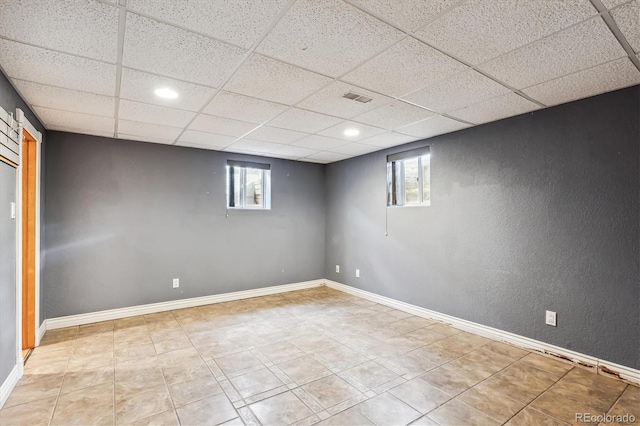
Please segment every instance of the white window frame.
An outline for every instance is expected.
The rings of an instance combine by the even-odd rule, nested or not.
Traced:
[[[431,205],[431,200],[424,200],[424,168],[423,163],[425,159],[430,162],[430,153],[423,154],[390,161],[387,162],[387,207],[425,207]],[[418,202],[414,203],[406,203],[405,180],[405,162],[415,160],[416,158],[418,162]],[[396,204],[393,203],[393,177],[391,176],[393,163],[395,163],[395,170],[396,174],[395,179],[396,184],[395,186]]]
[[[270,170],[255,168],[249,166],[227,165],[226,168],[226,204],[228,209],[241,210],[271,210],[271,187]],[[260,205],[246,205],[246,177],[248,169],[259,171],[263,191],[261,203]],[[234,206],[230,206],[231,193],[230,170],[233,167],[239,174],[240,187],[239,190],[239,205]]]

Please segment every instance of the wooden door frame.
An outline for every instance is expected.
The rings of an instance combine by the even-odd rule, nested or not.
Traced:
[[[41,197],[40,198],[41,187],[40,183],[41,177],[41,151],[42,135],[26,118],[22,110],[16,109],[16,119],[19,124],[19,134],[31,139],[35,145],[35,203],[34,254],[34,296],[33,329],[29,331],[33,332],[33,346],[38,346],[42,335],[39,325],[40,321],[39,309],[40,305],[40,232],[41,228],[40,219]],[[24,237],[23,232],[23,207],[22,202],[23,196],[22,189],[23,185],[24,161],[23,153],[24,141],[20,145],[20,163],[18,167],[18,177],[16,198],[17,204],[17,248],[17,281],[16,302],[17,344],[17,359],[22,360],[23,314],[23,267],[24,263],[22,242]]]

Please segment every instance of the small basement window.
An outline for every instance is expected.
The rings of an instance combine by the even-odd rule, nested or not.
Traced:
[[[262,209],[267,210],[271,208],[270,193],[271,195],[270,165],[268,164],[229,160],[227,162],[227,207],[235,209]]]
[[[387,156],[387,206],[430,206],[430,147],[424,147],[408,151],[398,153]]]

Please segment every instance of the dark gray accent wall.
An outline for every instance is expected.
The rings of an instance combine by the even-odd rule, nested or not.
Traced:
[[[16,364],[17,345],[16,328],[16,220],[11,218],[10,203],[16,202],[16,182],[17,176],[16,169],[0,161],[0,384],[2,384]]]
[[[217,294],[324,278],[325,231],[324,166],[314,164],[220,152],[121,140],[49,131],[47,144],[45,237],[44,251],[46,255],[43,278],[43,294],[48,318],[185,298]],[[231,158],[271,163],[272,209],[268,211],[231,210],[227,219],[225,197],[226,160]],[[172,278],[180,278],[180,289],[172,289]]]
[[[327,169],[327,189],[326,278],[371,292],[632,367],[640,369],[640,270],[639,229],[640,159],[640,90],[638,86],[476,127],[329,165]],[[431,207],[386,208],[386,154],[425,145],[431,146]],[[545,326],[545,310],[557,311],[557,327]],[[361,269],[361,278],[355,278],[355,268]],[[341,274],[335,273],[335,264],[341,265]],[[389,226],[385,237],[385,220]]]

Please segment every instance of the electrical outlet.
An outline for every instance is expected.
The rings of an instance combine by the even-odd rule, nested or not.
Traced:
[[[546,324],[554,327],[557,325],[556,322],[556,312],[546,310]]]
[[[358,277],[359,279],[360,275],[360,270],[358,269],[356,269],[356,277]]]
[[[11,219],[15,219],[16,217],[16,204],[15,202],[11,202],[10,205]]]
[[[174,278],[173,281],[173,288],[178,288],[179,286],[179,278]]]
[[[339,273],[340,271],[340,266],[338,265],[336,265],[336,273]]]

